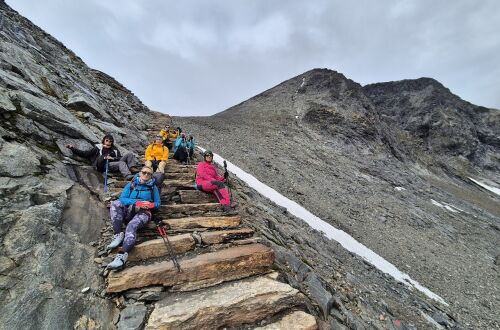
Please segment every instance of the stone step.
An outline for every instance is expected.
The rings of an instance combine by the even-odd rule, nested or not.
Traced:
[[[162,238],[158,239],[153,239],[137,245],[133,248],[129,254],[129,261],[133,261],[144,260],[151,258],[160,257],[169,255],[169,253]],[[180,235],[168,236],[170,242],[176,254],[181,254],[193,249],[194,249],[195,245],[195,241],[191,234],[184,234]]]
[[[133,250],[129,253],[129,261],[133,261],[144,260],[158,257],[169,256],[169,253],[162,238],[157,239],[151,239],[145,242],[136,245]],[[254,232],[251,228],[239,228],[238,229],[214,231],[205,233],[201,233],[197,234],[201,237],[201,242],[206,245],[210,245],[226,243],[232,241],[245,239],[252,236]],[[181,254],[194,249],[195,245],[195,240],[191,234],[182,234],[176,235],[169,231],[167,231],[168,238],[176,254]],[[156,228],[155,226],[150,226]]]
[[[315,317],[303,311],[295,311],[284,316],[284,317],[277,321],[268,325],[254,328],[254,330],[317,330],[318,326]]]
[[[241,222],[241,217],[238,215],[234,216],[228,216],[206,217],[192,217],[172,219],[164,219],[163,222],[169,225],[173,229],[177,229],[204,228],[234,228],[239,226]]]
[[[166,178],[164,182],[163,181],[162,189],[168,187],[175,187],[189,189],[194,189],[194,177],[191,179],[167,180]],[[114,183],[114,187],[110,188],[111,191],[115,190],[119,188],[121,189],[125,187],[130,181],[129,179],[128,181],[122,180],[118,180]]]
[[[195,292],[171,295],[155,304],[155,308],[149,318],[146,329],[150,330],[157,329],[212,329],[231,328],[246,324],[254,324],[279,312],[304,304],[304,296],[287,284],[264,277],[257,277],[229,283]]]
[[[207,193],[202,191],[194,190],[179,190],[178,193],[180,197],[182,203],[190,204],[199,203],[214,203],[218,202],[217,198],[216,197],[213,193]]]
[[[202,203],[200,204],[178,204],[162,205],[159,211],[157,212],[159,216],[166,216],[175,217],[171,215],[175,215],[176,218],[184,216],[196,215],[205,214],[210,212],[212,213],[221,211],[221,207],[219,203]]]
[[[168,172],[166,173],[165,174],[165,179],[166,181],[175,180],[192,180],[194,183],[195,178],[195,174],[194,173],[186,172],[188,173],[182,172]]]
[[[121,271],[113,271],[108,275],[107,293],[120,292],[131,289],[155,285],[170,287],[174,290],[193,290],[218,284],[224,282],[243,278],[267,272],[273,263],[274,259],[274,252],[268,247],[261,244],[254,244],[234,247],[200,255],[190,259],[179,260],[182,271],[178,272],[171,261],[166,261],[144,266],[134,266]]]
[[[203,232],[199,234],[201,237],[203,243],[208,245],[225,243],[233,240],[237,240],[247,238],[252,236],[254,232],[253,229],[247,228],[239,228],[237,229],[218,231]]]

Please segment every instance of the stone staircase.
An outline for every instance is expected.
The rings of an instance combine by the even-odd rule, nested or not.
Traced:
[[[260,243],[253,230],[243,225],[239,215],[225,216],[214,196],[194,189],[195,165],[182,165],[171,159],[166,168],[166,177],[162,190],[162,206],[157,215],[168,228],[167,234],[182,269],[178,272],[171,259],[163,239],[155,232],[155,223],[150,223],[138,233],[137,244],[129,256],[127,267],[120,271],[102,272],[107,277],[105,290],[110,297],[120,302],[119,307],[125,307],[115,320],[119,329],[214,329],[222,328],[261,329],[317,329],[317,321],[313,316],[305,312],[307,304],[304,295],[290,286],[277,280],[279,273],[273,272],[274,254],[272,249]],[[127,182],[116,180],[110,194],[117,197]],[[103,239],[102,246],[107,243],[111,235],[109,228]],[[111,261],[117,251],[112,251],[105,261]]]

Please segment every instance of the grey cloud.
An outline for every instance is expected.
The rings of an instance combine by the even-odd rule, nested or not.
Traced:
[[[57,0],[35,1],[8,0],[9,4],[71,48],[91,66],[110,74],[126,85],[153,109],[177,115],[209,115],[223,110],[298,74],[316,67],[329,67],[362,84],[427,76],[437,79],[461,97],[476,104],[500,108],[500,67],[497,55],[500,51],[500,39],[496,36],[500,30],[500,2],[458,0],[451,2],[406,0],[360,1],[354,3],[326,1],[253,1],[249,2],[225,1],[166,1],[156,0],[142,1],[128,0],[119,2],[99,0],[66,2]]]

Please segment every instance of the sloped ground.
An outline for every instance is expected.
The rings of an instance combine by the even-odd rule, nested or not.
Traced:
[[[360,105],[348,99],[361,88],[335,76],[323,90],[314,70],[285,82],[239,105],[211,117],[175,117],[174,122],[190,132],[196,132],[199,144],[229,159],[238,166],[334,226],[345,231],[443,298],[450,304],[454,316],[467,328],[494,328],[500,326],[494,315],[500,310],[497,257],[500,253],[496,242],[500,241],[500,220],[499,197],[463,181],[460,177],[450,178],[444,173],[434,174],[427,169],[426,165],[401,156],[403,151],[390,149],[398,146],[394,140],[390,144],[377,130],[384,125],[375,117],[371,117],[364,112],[371,107],[366,98],[359,97],[365,104]],[[300,87],[304,80],[306,88],[310,79],[309,90]],[[329,95],[332,90],[341,95]],[[326,244],[318,250],[328,249]],[[445,209],[446,204],[453,210]]]

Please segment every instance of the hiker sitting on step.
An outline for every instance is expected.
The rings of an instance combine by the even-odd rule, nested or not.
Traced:
[[[112,202],[110,210],[110,215],[114,233],[112,241],[106,248],[110,250],[119,246],[123,241],[123,249],[124,253],[116,255],[115,259],[107,265],[108,269],[122,268],[125,264],[128,258],[128,254],[135,245],[137,230],[145,226],[147,222],[152,219],[152,211],[159,208],[161,204],[159,191],[157,186],[153,177],[153,169],[145,165],[138,174],[125,187],[118,200]],[[137,202],[141,202],[145,201],[154,203],[154,209],[147,205],[137,206]],[[125,233],[123,233],[121,225],[125,223],[126,225]]]
[[[156,168],[156,172],[164,173],[164,170],[168,160],[169,152],[168,148],[162,144],[163,140],[161,135],[156,135],[153,143],[148,146],[145,152],[145,165],[154,169]]]
[[[159,133],[159,135],[161,135],[163,140],[163,144],[170,150],[172,149],[173,143],[170,139],[176,139],[178,134],[177,133],[176,131],[172,130],[170,130],[170,126],[169,125],[165,125],[164,129],[162,129]]]
[[[231,203],[228,191],[223,182],[228,176],[227,172],[222,175],[218,175],[217,170],[213,162],[213,153],[208,150],[203,153],[204,161],[199,163],[196,170],[196,184],[198,189],[207,192],[213,192],[219,201],[225,214],[237,214],[231,207]]]
[[[173,152],[174,152],[173,158],[179,161],[184,164],[186,164],[187,159],[189,155],[188,150],[188,142],[186,138],[185,133],[181,133],[181,134],[177,139],[175,142],[174,148]]]
[[[65,147],[71,150],[75,154],[81,157],[86,158],[91,160],[92,164],[99,172],[104,173],[106,170],[106,161],[108,161],[108,172],[120,172],[124,178],[130,179],[132,175],[129,168],[136,164],[135,156],[131,153],[127,153],[122,157],[119,151],[114,145],[114,139],[112,135],[106,134],[103,138],[101,144],[96,144],[91,150],[80,150],[76,148],[71,144],[66,144]]]

